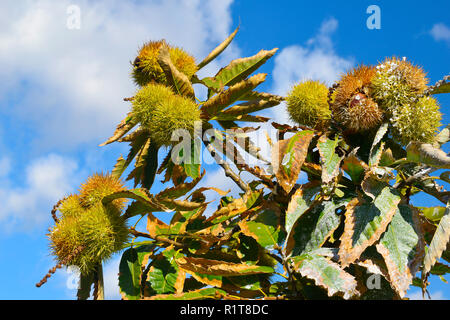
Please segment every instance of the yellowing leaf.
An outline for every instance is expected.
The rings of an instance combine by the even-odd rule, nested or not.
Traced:
[[[268,208],[258,214],[257,218],[251,221],[241,220],[239,224],[242,233],[253,238],[263,247],[270,249],[277,245],[281,244],[284,238],[284,234],[281,229],[280,220],[280,212],[274,208]]]
[[[202,258],[185,257],[176,260],[179,267],[192,274],[192,272],[202,274],[225,276],[239,276],[251,274],[268,273],[274,272],[274,268],[267,266],[249,265],[245,264],[233,263],[215,260],[206,259]]]
[[[104,146],[113,142],[116,141],[122,137],[135,126],[136,126],[138,122],[136,118],[130,113],[129,113],[125,119],[123,119],[117,127],[112,137],[111,137],[106,141],[99,146]]]
[[[178,70],[173,64],[170,58],[169,47],[164,43],[159,52],[158,61],[166,76],[168,83],[173,87],[174,91],[180,95],[185,96],[195,101],[195,95],[194,90],[187,76],[183,73]]]
[[[401,205],[400,204],[387,229],[376,246],[377,250],[384,258],[388,271],[391,285],[403,299],[413,279],[413,277],[418,270],[424,255],[424,241],[421,235],[417,214],[413,209],[406,205]]]
[[[290,192],[294,186],[297,180],[303,164],[306,158],[309,145],[314,136],[314,132],[309,130],[305,130],[295,134],[293,137],[288,140],[281,140],[274,145],[272,149],[272,165],[279,183],[286,193]]]
[[[421,143],[417,142],[410,142],[406,148],[407,152],[407,159],[410,161],[419,163],[439,168],[443,168],[450,169],[450,157],[442,150],[434,147],[430,144]]]
[[[350,177],[355,184],[357,184],[361,182],[364,177],[365,172],[370,168],[364,163],[364,162],[360,160],[354,155],[349,156],[343,160],[342,168]]]
[[[326,135],[322,135],[319,139],[317,145],[320,155],[320,160],[322,167],[322,183],[325,184],[330,183],[339,173],[339,167],[342,157],[336,154],[335,150],[339,143],[339,139],[337,138],[333,140],[326,137]]]
[[[202,289],[186,292],[174,294],[164,294],[156,295],[148,297],[145,297],[145,300],[196,300],[213,299],[217,299],[227,294],[225,291],[217,288],[206,288]]]
[[[375,243],[386,229],[397,209],[397,206],[401,199],[396,190],[387,185],[377,193],[374,201],[369,202],[356,198],[349,202],[346,207],[344,232],[341,238],[341,242],[339,250],[339,257],[341,264],[345,267],[356,260],[366,248]]]
[[[303,254],[292,258],[294,269],[303,276],[315,281],[316,285],[320,286],[326,289],[330,297],[337,293],[342,293],[345,300],[359,294],[356,288],[357,287],[357,283],[354,277],[346,272],[337,264],[322,256],[313,253]]]
[[[208,115],[210,117],[214,116],[220,111],[229,106],[235,102],[238,101],[241,96],[257,87],[260,84],[265,81],[266,74],[257,74],[245,80],[243,80],[233,85],[226,90],[221,92],[213,97],[209,99],[202,105],[201,109],[204,115]]]
[[[239,27],[237,27],[232,34],[229,35],[224,41],[208,54],[208,56],[206,57],[197,65],[198,69],[201,69],[213,60],[225,50],[232,41],[237,33],[239,29]]]

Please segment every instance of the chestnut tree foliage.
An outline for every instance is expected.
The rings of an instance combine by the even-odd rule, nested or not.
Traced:
[[[56,269],[63,266],[76,265],[81,271],[78,299],[103,298],[102,262],[118,251],[121,255],[118,282],[123,299],[402,299],[411,285],[421,287],[425,295],[430,274],[442,276],[449,272],[450,194],[438,184],[449,181],[450,158],[441,148],[450,138],[450,126],[442,129],[440,108],[433,96],[450,92],[449,76],[430,87],[422,69],[403,59],[390,58],[376,66],[360,66],[350,71],[330,88],[321,82],[309,80],[294,85],[286,97],[258,91],[257,87],[265,81],[266,74],[254,72],[276,53],[277,49],[261,51],[254,56],[236,59],[212,76],[200,79],[196,73],[224,51],[237,33],[237,29],[199,64],[183,50],[161,41],[149,42],[143,46],[133,64],[132,77],[140,89],[129,99],[131,110],[104,145],[111,143],[129,143],[129,154],[118,159],[110,174],[98,174],[90,177],[77,194],[70,195],[57,203],[52,212],[55,223],[49,234],[51,250],[58,263],[37,286],[41,286]],[[242,191],[235,197],[213,186],[198,187],[199,182],[208,175],[197,155],[200,148],[206,149]],[[265,159],[249,134],[259,129],[248,124],[269,122],[277,134],[277,140],[267,139],[271,147],[271,159]],[[276,123],[256,113],[284,102],[295,126]],[[419,192],[435,198],[443,204],[435,207],[415,207],[410,198]],[[171,135],[181,128],[192,137],[187,148],[179,148]],[[156,174],[161,174],[166,188],[156,194],[151,190]],[[203,102],[195,94],[193,84],[206,87],[208,96]],[[217,193],[216,201],[208,203],[205,196],[206,191]],[[164,223],[154,213],[166,214],[171,223]],[[134,180],[134,189],[124,187],[123,180]],[[146,228],[129,222],[131,218],[146,223]],[[243,171],[252,176],[250,181],[240,178]],[[163,152],[167,154],[161,163],[158,158]],[[263,164],[248,161],[249,157]]]

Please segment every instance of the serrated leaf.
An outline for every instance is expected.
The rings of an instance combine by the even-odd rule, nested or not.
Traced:
[[[434,84],[432,91],[431,90],[430,94],[435,94],[450,93],[450,84],[449,79],[450,81],[450,76],[445,76],[443,80],[440,80],[435,86]]]
[[[295,134],[295,135],[288,140],[281,140],[274,145],[272,149],[272,165],[279,183],[286,193],[290,192],[294,186],[297,180],[303,164],[306,158],[310,143],[315,134],[310,130],[305,130]]]
[[[239,100],[239,98],[248,92],[255,88],[265,80],[266,74],[259,73],[245,80],[243,80],[231,86],[226,90],[221,92],[213,97],[209,99],[202,105],[201,109],[203,113],[209,115],[210,117],[214,116],[219,112],[230,105]]]
[[[158,203],[162,204],[166,208],[173,211],[188,211],[199,208],[206,205],[203,203],[193,202],[185,200],[178,200],[172,199],[165,197],[158,197]]]
[[[135,248],[130,248],[126,250],[122,255],[121,260],[119,266],[119,288],[122,295],[127,299],[132,300],[136,300],[140,299],[141,293],[141,279],[143,264],[146,260],[150,254],[154,247],[146,245]]]
[[[182,291],[184,280],[185,275],[183,271],[179,269],[178,265],[175,263],[175,259],[182,256],[182,254],[178,254],[172,249],[166,249],[159,255],[158,255],[152,260],[150,270],[148,274],[147,279],[149,281],[151,289],[157,294],[173,293],[177,291],[177,282],[181,282],[181,290],[178,290],[178,292]]]
[[[442,276],[447,274],[450,273],[450,266],[447,265],[443,263],[436,262],[430,271],[430,274]]]
[[[267,273],[274,273],[274,268],[267,266],[263,266],[242,264],[208,259],[188,257],[184,257],[176,260],[179,267],[190,273],[197,273],[211,275],[228,276],[226,277],[234,276],[238,276],[254,274]]]
[[[148,193],[145,189],[140,188],[138,189],[133,189],[115,192],[103,198],[102,203],[107,204],[116,199],[126,198],[135,200],[141,202],[147,206],[147,210],[152,211],[167,211],[167,208],[157,201],[153,196]]]
[[[266,100],[261,99],[257,100],[254,100],[239,104],[231,107],[223,111],[222,110],[222,114],[232,116],[240,116],[270,108],[279,104],[279,101],[275,100]]]
[[[193,189],[203,177],[206,171],[202,174],[202,175],[188,183],[183,183],[173,186],[175,187],[168,188],[162,191],[156,195],[157,198],[161,198],[168,197],[174,199],[178,198],[185,195]]]
[[[239,29],[239,25],[234,31],[233,33],[228,36],[225,40],[209,53],[197,66],[199,70],[205,66],[213,60],[223,52],[233,40]]]
[[[435,148],[430,144],[421,143],[417,142],[410,142],[406,148],[407,154],[407,160],[418,163],[428,165],[433,167],[450,169],[450,157],[443,151],[441,149]]]
[[[330,297],[337,293],[342,293],[344,298],[347,299],[359,294],[357,290],[357,283],[354,277],[346,272],[337,264],[322,256],[313,253],[313,252],[297,256],[292,258],[294,269],[303,276],[315,281],[316,285],[320,286],[326,289]]]
[[[112,137],[111,136],[108,140],[98,146],[104,146],[111,143],[116,141],[122,137],[134,127],[138,124],[138,120],[130,113],[129,113],[126,118],[122,120],[120,124],[117,127]]]
[[[177,294],[155,295],[144,299],[151,300],[195,300],[216,299],[226,295],[226,291],[216,288],[206,288]]]
[[[255,192],[250,192],[246,194],[241,198],[234,199],[229,203],[226,204],[213,213],[206,221],[216,224],[222,222],[238,215],[250,209],[254,205],[261,195],[261,191],[253,191]]]
[[[118,179],[120,178],[123,173],[136,156],[141,150],[144,146],[148,140],[148,134],[142,130],[139,135],[135,137],[133,141],[130,142],[130,147],[131,147],[126,159],[125,161],[121,155],[115,165],[112,171],[112,175]]]
[[[447,245],[450,240],[450,203],[448,203],[444,214],[439,223],[424,259],[423,275],[426,275],[441,256],[446,249]]]
[[[385,122],[379,128],[375,136],[369,155],[369,162],[368,162],[370,167],[374,166],[378,166],[384,147],[384,143],[381,141],[388,129],[388,124],[389,123]]]
[[[368,202],[362,199],[356,198],[349,202],[346,207],[344,232],[341,238],[341,244],[339,250],[339,256],[341,264],[345,267],[356,260],[366,248],[370,246],[376,242],[384,231],[391,220],[397,209],[397,206],[401,199],[397,191],[387,185],[377,193],[374,201]]]
[[[319,150],[320,156],[320,160],[322,168],[322,183],[325,184],[329,183],[335,179],[339,173],[339,165],[342,159],[335,151],[336,147],[337,147],[340,140],[337,138],[333,140],[326,137],[326,135],[322,135],[317,142],[317,146]]]
[[[289,255],[292,251],[292,255],[298,255],[315,250],[321,247],[325,242],[339,226],[341,220],[339,215],[336,214],[336,210],[349,202],[349,198],[348,200],[323,201],[314,206],[311,210],[299,218],[294,225],[291,233],[286,245],[286,251]]]
[[[174,90],[178,94],[189,98],[195,101],[195,95],[194,90],[187,76],[183,73],[178,70],[173,64],[170,58],[169,48],[167,44],[164,43],[161,47],[159,52],[158,61],[159,64],[163,70],[167,80],[170,85]]]
[[[391,285],[403,299],[411,283],[415,274],[418,270],[424,254],[424,241],[420,232],[417,214],[414,210],[407,205],[399,205],[397,210],[393,217],[387,229],[376,246],[377,250],[384,258],[387,268]]]
[[[258,214],[257,218],[251,221],[247,221],[243,220],[239,222],[239,224],[242,233],[248,236],[254,238],[263,248],[269,249],[281,244],[284,239],[285,235],[281,229],[280,220],[280,212],[273,209],[268,208]]]
[[[350,155],[343,160],[342,169],[349,175],[351,179],[355,184],[359,184],[362,180],[364,177],[365,172],[369,169],[367,165],[362,161],[358,159],[355,155]]]
[[[241,58],[231,61],[229,65],[223,68],[218,72],[214,78],[210,78],[202,79],[202,81],[207,82],[210,87],[216,91],[220,91],[226,86],[231,86],[246,78],[256,70],[270,58],[274,55],[278,48],[276,48],[269,51],[265,50],[262,50],[255,55],[251,57]]]
[[[154,181],[157,169],[158,169],[158,153],[159,147],[152,143],[149,138],[137,156],[134,170],[130,173],[126,179],[127,180],[134,178],[134,184],[135,188],[138,184],[145,188],[150,189]]]
[[[154,216],[153,214],[149,213],[147,215],[147,224],[146,228],[150,237],[156,240],[158,236],[162,235],[166,235],[170,233],[170,230],[168,225],[155,217]]]
[[[313,198],[320,190],[320,185],[316,182],[312,182],[303,185],[297,190],[291,198],[286,211],[285,225],[285,229],[287,233],[287,239],[289,239],[291,231],[295,223],[311,206],[313,202]]]

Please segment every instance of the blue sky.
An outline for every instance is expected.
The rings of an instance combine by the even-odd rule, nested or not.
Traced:
[[[240,23],[240,30],[235,40],[220,60],[208,66],[201,75],[209,75],[234,58],[253,55],[261,49],[280,48],[275,56],[261,70],[270,74],[261,89],[284,95],[297,80],[309,78],[321,80],[330,84],[349,68],[361,63],[374,64],[390,56],[406,57],[426,70],[432,84],[450,72],[450,5],[448,1],[307,1],[225,0],[159,1],[49,1],[25,1],[3,0],[0,6],[0,139],[0,299],[72,299],[76,291],[68,288],[69,275],[62,269],[40,289],[33,287],[53,264],[45,234],[51,225],[50,211],[54,203],[63,196],[74,191],[87,176],[98,171],[109,171],[119,155],[127,152],[127,145],[114,145],[98,147],[110,134],[129,109],[129,104],[121,99],[134,95],[136,88],[129,77],[130,64],[143,41],[165,38],[172,44],[182,46],[200,60]],[[105,266],[106,296],[118,299],[116,278],[118,262],[117,256]],[[378,5],[381,10],[381,30],[369,30],[366,25],[368,5]],[[450,287],[437,278],[432,278],[430,290],[434,298],[450,299]],[[206,181],[227,189],[234,186],[224,178],[219,168],[211,165]],[[71,4],[80,7],[80,29],[67,28],[68,8]],[[450,123],[450,95],[438,97],[444,115],[442,123]],[[286,120],[284,109],[280,106],[269,112],[278,122]],[[417,205],[439,205],[430,198],[419,197],[414,200]],[[418,297],[417,290],[412,289],[409,296]],[[161,187],[156,183],[154,191]]]

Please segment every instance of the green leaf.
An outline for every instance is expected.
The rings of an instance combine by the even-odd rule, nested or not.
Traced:
[[[337,138],[333,140],[326,137],[326,135],[322,135],[319,139],[317,145],[320,155],[320,160],[322,168],[322,183],[327,184],[331,182],[339,173],[339,165],[342,159],[342,157],[336,154],[335,150],[341,140]]]
[[[440,149],[434,147],[430,144],[421,143],[417,142],[410,142],[406,148],[407,154],[407,160],[418,163],[428,165],[433,167],[450,169],[450,158],[445,152]]]
[[[444,215],[446,210],[446,208],[441,206],[437,206],[435,207],[418,207],[418,208],[427,219],[432,221],[435,222],[439,222]]]
[[[280,219],[280,213],[272,209],[268,208],[258,214],[257,218],[251,221],[244,220],[240,221],[239,225],[243,234],[253,238],[263,247],[267,249],[271,249],[276,245],[280,245],[284,239],[285,233],[281,230]]]
[[[424,259],[423,275],[426,275],[441,256],[446,249],[447,245],[450,240],[450,202],[446,205],[446,210],[444,214],[439,223]]]
[[[158,61],[166,76],[168,82],[177,94],[190,98],[195,101],[195,95],[194,90],[187,76],[183,73],[178,70],[173,64],[170,58],[169,48],[167,44],[164,43],[161,47],[159,52]]]
[[[86,300],[89,298],[92,285],[94,282],[94,272],[92,272],[88,274],[80,274],[80,283],[79,287],[77,291],[77,296],[78,300]]]
[[[354,277],[343,270],[339,265],[320,255],[312,253],[303,254],[292,258],[294,270],[303,276],[315,281],[316,285],[320,286],[326,289],[330,297],[337,293],[342,293],[345,300],[359,294],[356,288],[357,287],[357,283]]]
[[[156,295],[147,299],[152,300],[198,300],[213,299],[217,299],[217,297],[224,296],[226,295],[226,291],[216,288],[206,288],[197,290],[186,292],[178,294]]]
[[[437,94],[446,93],[450,93],[450,84],[449,79],[450,81],[450,75],[449,77],[448,75],[444,77],[443,80],[438,81],[433,87],[432,92],[431,90],[430,94]]]
[[[119,287],[120,291],[125,298],[131,300],[136,300],[140,299],[141,293],[141,280],[142,268],[145,261],[153,249],[153,246],[144,245],[136,248],[130,248],[125,251],[122,256],[119,266]]]
[[[232,61],[229,65],[223,68],[218,72],[214,78],[201,79],[208,84],[208,86],[212,88],[216,91],[220,91],[226,86],[232,86],[240,81],[244,80],[246,78],[256,70],[263,64],[271,57],[275,54],[278,49],[276,48],[269,51],[262,50],[257,54],[251,57],[244,58],[240,58]]]
[[[288,253],[292,252],[292,255],[299,255],[320,248],[338,227],[340,223],[341,219],[336,213],[337,209],[346,205],[350,199],[342,201],[338,200],[323,201],[314,206],[310,211],[300,217],[296,222],[291,233],[291,237],[288,239],[286,251]]]
[[[386,184],[375,193],[375,199],[371,201],[356,198],[349,202],[346,208],[344,233],[341,237],[341,242],[339,252],[340,263],[345,267],[354,262],[361,254],[365,249],[375,243],[386,229],[396,211],[401,198],[396,190]]]
[[[397,210],[392,219],[387,229],[376,246],[377,250],[384,258],[388,271],[391,285],[403,299],[411,283],[415,274],[418,270],[423,258],[424,252],[424,241],[420,234],[419,225],[417,214],[407,205],[399,205]]]
[[[219,112],[230,105],[239,100],[240,97],[257,87],[260,84],[265,81],[266,75],[261,73],[253,76],[245,80],[243,80],[231,86],[226,90],[221,92],[213,97],[209,99],[202,105],[201,109],[203,113],[209,115],[210,117],[214,116]]]
[[[182,254],[178,254],[172,249],[170,250],[166,250],[161,254],[156,256],[151,263],[150,271],[149,271],[147,279],[148,279],[151,288],[155,293],[160,294],[172,293],[176,292],[177,281],[178,281],[180,276],[183,277],[181,280],[184,284],[184,274],[180,275],[180,271],[177,264],[175,263],[175,259],[182,256]]]
[[[186,175],[193,178],[193,179],[197,179],[201,177],[201,158],[200,160],[201,154],[201,149],[199,141],[197,139],[193,139],[191,143],[191,149],[189,157],[185,157],[183,162],[182,165],[185,171]],[[180,156],[183,156],[183,150],[180,150]]]
[[[228,36],[222,43],[209,53],[207,57],[206,57],[197,65],[198,69],[199,70],[205,66],[213,60],[223,52],[233,40],[239,29],[239,25],[233,33]]]
[[[277,142],[272,149],[272,165],[279,183],[286,193],[290,192],[294,186],[297,180],[303,164],[306,158],[309,146],[312,139],[316,134],[310,130],[305,130],[297,133],[288,140],[282,140]]]
[[[446,275],[446,274],[450,273],[450,266],[447,265],[442,263],[436,262],[430,271],[430,274],[441,276]]]
[[[136,186],[140,183],[142,187],[150,189],[154,181],[155,176],[158,168],[158,153],[159,147],[154,144],[148,139],[144,146],[140,151],[137,157],[134,170],[129,174],[126,180],[131,180],[129,179],[134,178],[134,185]]]
[[[381,158],[384,146],[384,143],[381,141],[388,129],[388,123],[386,122],[381,125],[376,134],[369,154],[369,165],[370,167],[374,166],[378,166],[379,163]]]

